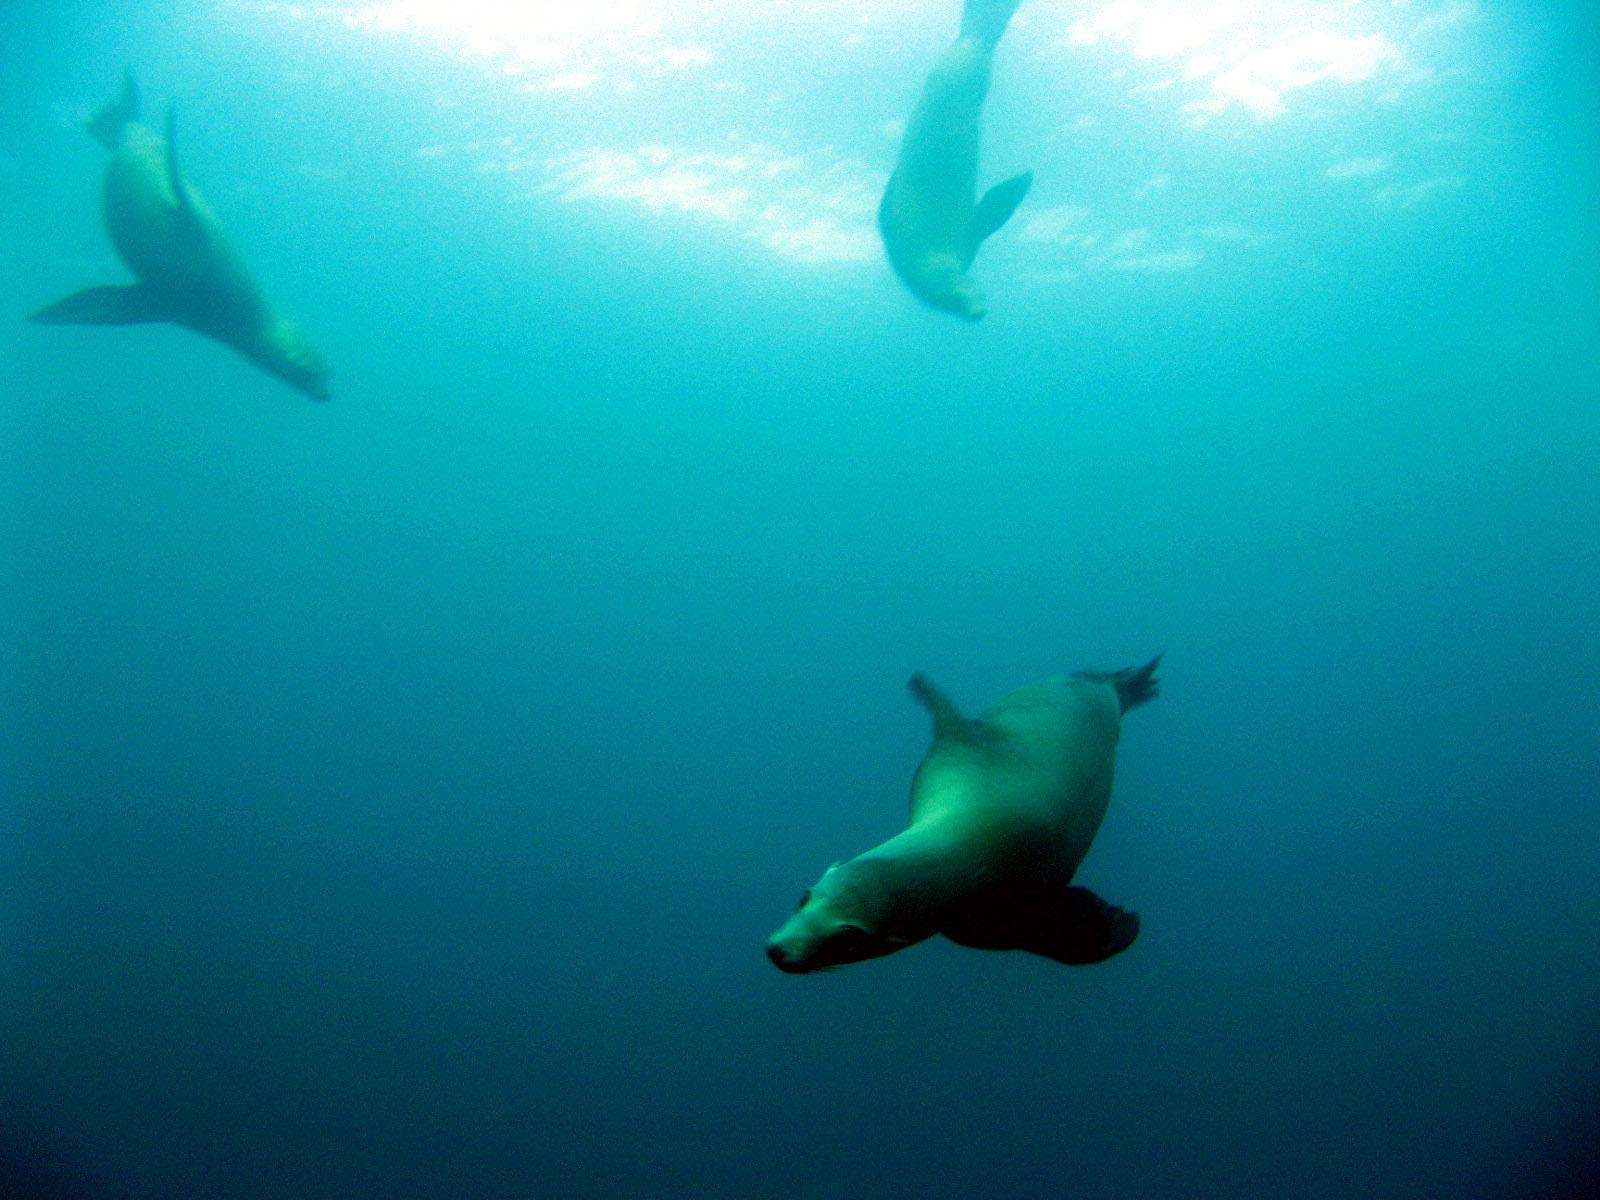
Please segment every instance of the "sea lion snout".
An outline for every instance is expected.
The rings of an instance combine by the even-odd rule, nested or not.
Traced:
[[[314,400],[325,401],[330,400],[329,369],[321,352],[309,342],[299,328],[289,320],[280,317],[264,331],[259,345],[251,356],[265,369]]]
[[[791,957],[788,951],[775,940],[766,945],[766,954],[775,966],[787,973],[804,973],[805,967],[796,959]]]
[[[811,900],[785,922],[767,941],[766,954],[775,966],[787,973],[802,974],[829,969],[885,955],[907,944],[906,939],[880,937],[859,923],[860,918],[838,915],[829,900],[818,902]]]
[[[820,964],[819,952],[825,947],[825,941],[816,930],[810,928],[810,922],[804,914],[797,913],[770,937],[766,945],[765,952],[770,961],[784,973],[801,974],[815,970]]]
[[[976,322],[982,320],[988,312],[983,292],[966,277],[959,277],[946,282],[946,289],[940,299],[939,307],[967,321]]]

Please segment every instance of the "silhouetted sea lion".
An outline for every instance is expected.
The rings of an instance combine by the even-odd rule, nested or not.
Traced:
[[[1110,797],[1122,713],[1158,695],[1157,658],[1143,667],[1111,673],[1087,672],[1026,686],[1008,694],[972,721],[965,719],[947,697],[920,675],[911,679],[911,690],[932,714],[934,738],[912,782],[910,826],[900,834],[856,858],[829,868],[766,945],[769,958],[785,972],[803,973],[882,956],[939,933],[966,947],[997,950],[1023,949],[1069,964],[1097,963],[1127,948],[1138,936],[1139,918],[1070,883],[1104,817]]]
[[[903,136],[896,167],[879,206],[878,221],[890,263],[910,290],[930,306],[974,321],[986,313],[983,293],[967,274],[981,243],[1009,219],[1033,182],[1031,172],[1024,172],[996,185],[975,203],[982,107],[987,94],[994,50],[1021,0],[966,0],[959,35],[930,72]]]
[[[174,141],[174,118],[169,110],[166,139],[138,121],[139,93],[130,72],[117,99],[90,119],[88,131],[111,151],[104,182],[104,216],[114,247],[140,282],[129,286],[92,286],[49,305],[29,318],[42,323],[115,325],[169,321],[229,345],[257,365],[317,400],[328,399],[327,372],[323,359],[295,325],[266,301],[226,238],[212,210],[180,172]]]

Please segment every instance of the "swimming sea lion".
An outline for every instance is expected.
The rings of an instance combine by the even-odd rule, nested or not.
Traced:
[[[1013,690],[974,720],[965,719],[950,700],[920,674],[911,680],[911,692],[933,715],[933,741],[913,778],[909,828],[874,849],[828,869],[766,945],[769,958],[786,973],[806,973],[888,954],[939,933],[968,948],[1023,949],[1069,964],[1097,963],[1129,947],[1139,933],[1139,918],[1070,883],[1107,811],[1122,713],[1157,696],[1159,656],[1143,667],[1108,673],[1086,671]]]
[[[878,222],[891,265],[911,291],[930,306],[974,321],[986,315],[983,293],[967,275],[980,244],[1008,220],[1031,186],[1032,172],[1024,172],[994,186],[975,204],[982,107],[987,94],[994,50],[1021,0],[965,0],[960,33],[930,72],[902,138],[898,160],[879,207]]]
[[[182,325],[230,346],[258,365],[316,400],[328,400],[327,371],[322,358],[297,327],[266,300],[227,241],[211,208],[180,172],[175,145],[173,117],[169,109],[166,139],[138,121],[139,93],[131,74],[126,75],[119,98],[91,118],[88,131],[111,151],[104,182],[104,216],[114,247],[141,282],[130,286],[92,286],[49,305],[29,318],[42,323],[115,325],[163,321]]]

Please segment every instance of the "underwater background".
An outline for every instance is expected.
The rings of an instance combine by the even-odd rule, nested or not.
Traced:
[[[924,0],[566,4],[20,0],[0,10],[0,464],[6,721],[0,763],[0,1197],[15,1198],[1070,1200],[1580,1196],[1600,1145],[1600,52],[1595,5],[1447,0],[1195,3],[1026,0],[1000,48],[986,116],[982,186],[1032,167],[1035,189],[975,265],[992,311],[975,327],[918,306],[883,263],[873,213],[920,80],[956,28],[957,4]],[[1111,812],[1077,879],[1144,921],[1130,951],[1093,968],[931,943],[815,978],[780,975],[761,945],[823,868],[897,832],[928,725],[903,683],[925,670],[969,712],[1040,676],[1137,664],[1164,650],[1162,698],[1127,719]],[[314,405],[220,346],[174,327],[42,328],[21,318],[76,287],[126,280],[99,215],[103,152],[80,126],[132,67],[153,122],[175,101],[186,164],[271,298],[299,318],[333,363],[333,403]]]

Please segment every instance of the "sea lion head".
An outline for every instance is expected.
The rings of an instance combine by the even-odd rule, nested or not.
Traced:
[[[914,290],[930,306],[970,321],[978,321],[987,314],[987,306],[982,290],[970,279],[961,261],[952,254],[927,255],[917,266],[913,280]]]
[[[257,347],[253,347],[249,356],[263,368],[315,400],[324,401],[330,399],[328,367],[320,351],[310,343],[296,324],[280,316],[268,326]]]
[[[886,931],[888,908],[877,873],[862,866],[862,858],[831,866],[816,884],[803,895],[796,910],[770,938],[765,949],[770,960],[784,972],[799,974],[823,970],[886,955],[907,946],[915,939]]]

